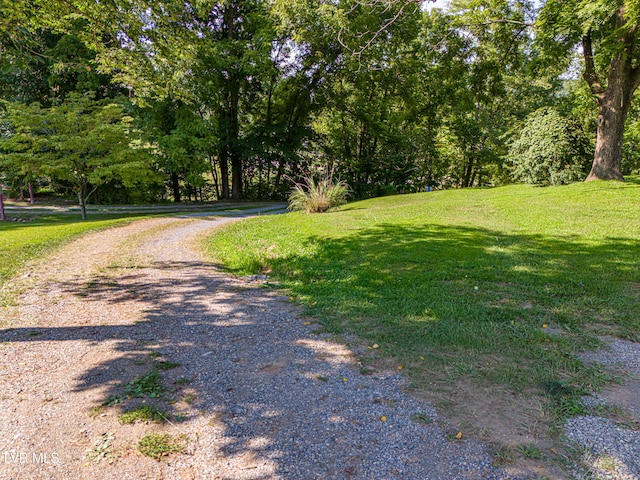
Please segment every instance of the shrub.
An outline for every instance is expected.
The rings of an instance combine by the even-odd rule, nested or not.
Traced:
[[[348,185],[344,182],[334,182],[332,176],[324,177],[316,181],[313,177],[309,176],[304,179],[304,183],[295,183],[294,189],[289,196],[289,208],[292,210],[304,210],[308,213],[314,213],[325,212],[331,208],[344,204],[347,200],[348,190]]]
[[[530,115],[520,133],[519,137],[511,144],[508,157],[513,178],[518,181],[531,184],[544,185],[565,184],[583,180],[587,175],[593,156],[593,148],[590,140],[578,124],[562,116],[553,109],[545,108],[537,111]]]

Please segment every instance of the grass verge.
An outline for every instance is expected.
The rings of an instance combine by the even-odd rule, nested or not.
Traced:
[[[103,215],[90,217],[89,221],[83,221],[71,215],[60,214],[43,216],[25,217],[28,222],[0,222],[0,286],[10,278],[17,274],[24,265],[29,261],[45,254],[64,243],[84,233],[117,225],[144,217],[125,215]]]
[[[597,333],[640,341],[640,268],[640,181],[625,182],[594,182],[547,188],[521,186],[436,192],[382,198],[349,204],[334,212],[310,216],[297,213],[253,219],[225,227],[208,240],[207,249],[212,258],[238,274],[267,273],[331,333],[354,332],[370,347],[370,354],[402,364],[416,388],[458,411],[464,411],[480,423],[495,406],[496,396],[523,398],[523,405],[543,405],[546,436],[554,419],[584,411],[578,399],[583,392],[597,388],[610,379],[605,372],[583,363],[575,355],[578,351],[598,347]],[[465,392],[484,392],[476,404]],[[532,432],[524,432],[519,441],[528,440]]]

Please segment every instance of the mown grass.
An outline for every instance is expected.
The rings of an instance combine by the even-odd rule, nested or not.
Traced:
[[[380,198],[350,204],[330,213],[315,216],[298,213],[253,219],[224,228],[208,241],[208,252],[217,261],[238,274],[268,273],[329,332],[353,332],[370,345],[380,345],[374,352],[402,363],[416,385],[453,384],[461,380],[527,394],[533,392],[551,400],[560,415],[580,411],[575,399],[583,392],[607,381],[606,374],[577,360],[575,352],[599,345],[596,334],[606,333],[640,342],[640,181],[625,182],[595,182],[548,188],[521,186],[436,192]]]
[[[28,222],[0,222],[0,286],[10,278],[17,274],[27,262],[44,255],[64,243],[84,233],[94,230],[110,227],[143,217],[127,215],[95,215],[87,221],[82,221],[74,215],[57,214],[27,218]]]

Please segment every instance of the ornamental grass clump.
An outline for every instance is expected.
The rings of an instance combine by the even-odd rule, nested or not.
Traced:
[[[316,181],[313,177],[310,176],[305,178],[303,183],[295,183],[294,189],[289,196],[289,208],[292,210],[305,210],[307,214],[325,212],[332,208],[346,203],[348,194],[348,185],[343,181],[334,182],[332,176],[324,177]]]

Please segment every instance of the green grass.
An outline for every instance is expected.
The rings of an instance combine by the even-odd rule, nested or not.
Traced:
[[[0,222],[0,286],[10,278],[16,275],[23,267],[29,261],[46,254],[62,244],[84,233],[124,223],[141,217],[134,217],[123,215],[103,215],[90,217],[89,221],[82,221],[74,215],[65,215],[59,214],[33,217],[29,222],[22,223],[16,222]]]
[[[118,419],[121,424],[133,424],[138,422],[143,423],[163,423],[166,418],[166,414],[153,406],[145,405],[141,405],[134,409],[125,412],[119,415]]]
[[[594,182],[547,188],[517,185],[490,189],[455,190],[379,198],[350,204],[334,212],[315,215],[297,213],[253,219],[223,228],[207,242],[210,256],[236,274],[267,272],[329,332],[353,331],[369,345],[378,344],[375,353],[402,363],[416,385],[451,386],[460,381],[489,386],[499,385],[520,393],[534,392],[548,399],[561,412],[581,411],[574,399],[586,389],[595,388],[607,379],[601,372],[580,362],[574,355],[579,350],[598,346],[595,334],[603,332],[640,342],[640,181],[625,182]],[[551,328],[562,335],[550,335]]]
[[[138,449],[142,454],[157,460],[172,453],[182,453],[186,447],[186,435],[172,436],[165,433],[161,434],[157,433],[152,433],[144,436],[138,441]]]

